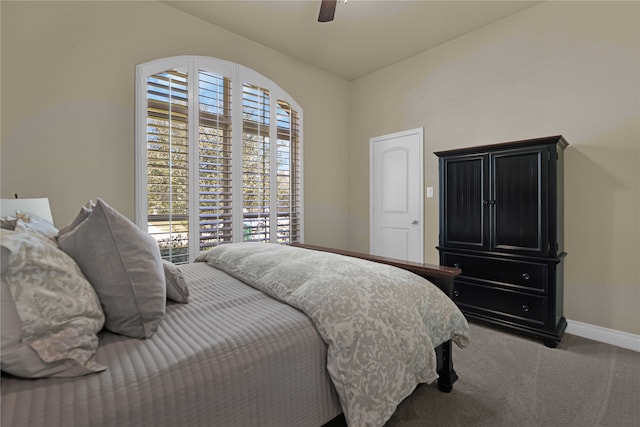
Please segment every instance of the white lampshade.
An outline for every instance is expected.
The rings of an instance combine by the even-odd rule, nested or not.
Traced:
[[[53,225],[53,220],[49,200],[48,198],[33,198],[29,199],[0,199],[0,217],[15,216],[15,212],[19,210],[26,213],[32,213],[52,223]]]

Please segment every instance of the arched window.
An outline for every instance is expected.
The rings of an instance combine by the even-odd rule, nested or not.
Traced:
[[[156,60],[136,66],[136,224],[158,240],[163,258],[179,263],[190,261],[201,251],[226,242],[250,241],[293,242],[302,241],[302,110],[288,94],[272,81],[256,72],[240,65],[213,58],[192,56],[180,56]]]

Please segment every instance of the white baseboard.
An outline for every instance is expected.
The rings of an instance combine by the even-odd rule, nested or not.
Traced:
[[[567,319],[567,326],[566,333],[586,338],[624,348],[639,352],[640,352],[640,335],[637,335],[621,331],[606,328],[577,321]]]

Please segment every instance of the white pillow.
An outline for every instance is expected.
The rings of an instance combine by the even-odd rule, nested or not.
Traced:
[[[20,231],[27,229],[37,232],[55,242],[55,240],[58,234],[58,229],[50,222],[35,214],[18,210],[16,212],[17,223],[15,231]]]
[[[58,229],[49,221],[35,214],[18,210],[17,209],[14,216],[9,216],[0,218],[0,228],[14,231],[23,231],[26,229],[39,233],[51,240],[54,242],[58,234]]]

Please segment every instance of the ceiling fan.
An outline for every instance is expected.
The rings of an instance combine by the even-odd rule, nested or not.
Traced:
[[[333,21],[337,2],[337,0],[322,0],[321,3],[318,19],[318,22],[328,22]]]

